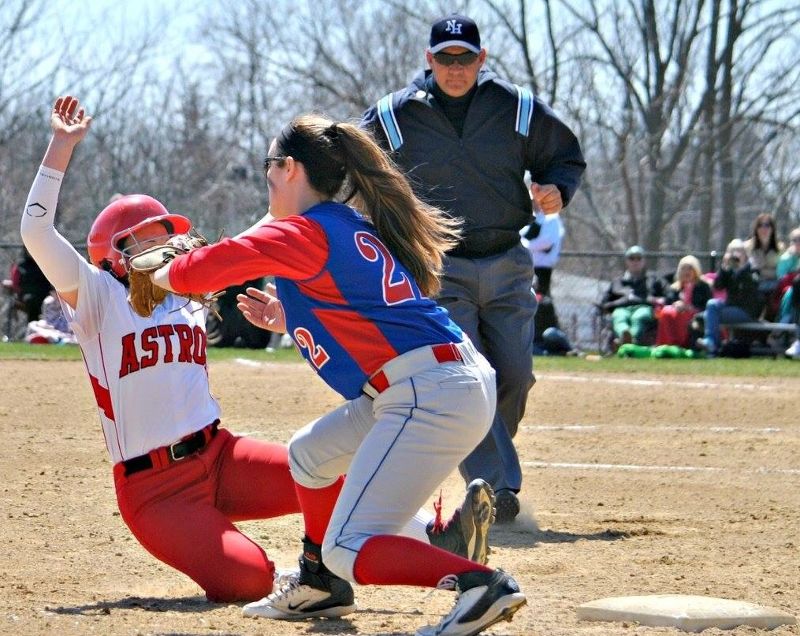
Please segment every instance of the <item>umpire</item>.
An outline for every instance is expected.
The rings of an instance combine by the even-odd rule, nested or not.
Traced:
[[[528,393],[533,384],[532,353],[536,300],[531,290],[533,264],[518,232],[532,221],[532,206],[548,214],[560,211],[577,191],[585,164],[577,138],[548,106],[526,89],[501,79],[484,67],[486,55],[476,23],[467,16],[452,14],[434,22],[425,56],[430,68],[418,74],[408,87],[387,95],[363,115],[362,126],[368,128],[403,168],[420,198],[464,220],[464,235],[459,245],[448,254],[439,301],[497,370],[498,410],[489,434],[459,467],[466,482],[479,477],[488,480],[497,493],[497,522],[512,522],[518,513],[522,477],[519,459],[512,440],[525,410]],[[526,170],[531,176],[530,193],[524,181]]]

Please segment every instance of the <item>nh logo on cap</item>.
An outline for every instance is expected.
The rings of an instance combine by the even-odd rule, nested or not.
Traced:
[[[452,20],[447,20],[446,31],[455,35],[462,35],[462,23],[458,22],[454,19]]]

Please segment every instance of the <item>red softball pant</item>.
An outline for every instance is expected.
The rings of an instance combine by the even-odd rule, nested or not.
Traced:
[[[158,559],[184,573],[202,587],[211,602],[253,601],[272,592],[274,565],[262,548],[235,527],[234,521],[272,518],[300,511],[288,463],[287,448],[282,445],[235,436],[223,428],[200,452],[162,468],[150,468],[125,477],[122,463],[113,466],[117,498],[122,518],[139,542]]]

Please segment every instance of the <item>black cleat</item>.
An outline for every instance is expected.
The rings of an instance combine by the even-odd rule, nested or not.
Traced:
[[[489,549],[488,542],[488,531],[495,518],[494,495],[491,486],[483,479],[475,479],[469,484],[464,501],[447,522],[442,524],[437,513],[437,519],[429,524],[427,531],[430,543],[435,546],[484,565],[488,560]]]
[[[304,538],[304,552],[299,561],[299,571],[281,577],[279,589],[263,599],[243,606],[243,615],[250,617],[261,617],[284,620],[296,620],[321,617],[328,618],[337,618],[356,611],[353,589],[350,583],[329,571],[321,562],[320,547]]]
[[[517,495],[512,490],[504,489],[497,492],[495,497],[496,513],[496,522],[500,524],[512,523],[520,512],[520,504]]]
[[[503,620],[511,620],[516,611],[527,602],[516,581],[509,575],[499,569],[492,572],[477,571],[469,572],[455,577],[455,589],[458,594],[454,607],[448,615],[443,618],[439,624],[422,628],[416,632],[416,636],[474,636],[490,626]],[[448,582],[444,580],[440,587],[446,587]]]

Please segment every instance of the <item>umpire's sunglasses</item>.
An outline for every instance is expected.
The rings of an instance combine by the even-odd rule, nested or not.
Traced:
[[[458,54],[452,54],[440,52],[432,55],[436,63],[444,66],[452,66],[453,64],[457,64],[461,66],[468,66],[474,63],[478,57],[477,53],[468,51]]]

